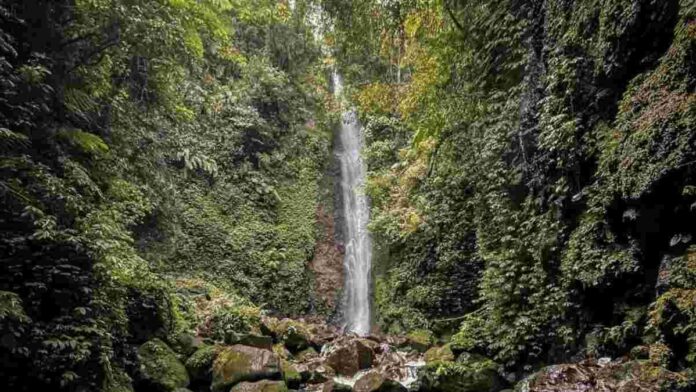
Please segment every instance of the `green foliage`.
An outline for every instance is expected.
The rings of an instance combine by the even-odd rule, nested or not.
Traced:
[[[1,266],[0,290],[18,293],[28,319],[11,321],[12,334],[22,333],[22,342],[3,355],[17,371],[2,374],[2,384],[13,390],[63,389],[68,390],[129,390],[129,377],[135,379],[130,358],[137,345],[154,337],[173,343],[182,335],[211,328],[213,334],[250,329],[258,322],[259,310],[248,299],[273,309],[295,314],[308,310],[311,285],[305,268],[314,248],[318,182],[328,155],[329,140],[324,111],[326,92],[320,54],[307,20],[307,5],[300,0],[295,12],[279,2],[164,0],[159,1],[95,0],[26,2],[11,0],[0,3],[0,77],[0,198],[0,223],[7,228],[0,237],[0,248],[9,261]],[[210,302],[184,291],[170,282],[169,276],[204,277],[220,284]]]
[[[461,323],[451,342],[456,349],[484,353],[509,369],[524,372],[542,364],[571,358],[576,353],[619,356],[644,339],[655,339],[646,328],[645,312],[654,298],[653,283],[660,258],[681,254],[693,240],[693,110],[694,78],[693,71],[694,11],[688,1],[651,2],[638,0],[513,2],[492,0],[480,2],[427,1],[390,3],[378,11],[382,2],[366,1],[347,4],[326,0],[326,9],[335,22],[336,57],[367,127],[365,155],[370,173],[366,189],[372,199],[371,228],[375,242],[375,300],[378,321],[386,332],[399,332],[409,328],[429,328],[448,336]],[[662,304],[673,310],[690,298],[690,288],[664,296]],[[681,330],[667,345],[692,347],[685,341],[691,332]],[[675,310],[686,321],[692,316]],[[676,368],[688,366],[683,358]]]

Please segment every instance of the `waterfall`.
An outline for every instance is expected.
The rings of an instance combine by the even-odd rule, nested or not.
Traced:
[[[336,153],[340,166],[341,180],[340,187],[343,201],[345,254],[344,259],[345,282],[344,289],[344,330],[365,336],[370,333],[370,288],[371,258],[372,254],[371,241],[367,228],[369,217],[369,203],[363,189],[366,175],[365,167],[361,155],[363,143],[362,129],[357,120],[357,116],[354,110],[346,110],[343,114],[340,129],[340,142],[336,149]],[[335,73],[333,78],[335,95],[340,101],[342,94],[343,86],[341,77]]]

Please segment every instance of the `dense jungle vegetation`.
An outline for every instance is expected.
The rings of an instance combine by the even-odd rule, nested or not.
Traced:
[[[227,391],[345,391],[330,376],[347,375],[345,362],[332,362],[327,325],[341,325],[340,290],[315,266],[339,260],[343,249],[334,186],[339,179],[332,151],[342,106],[332,95],[331,73],[340,71],[364,129],[367,182],[364,190],[371,200],[374,342],[360,341],[352,352],[385,355],[384,345],[426,354],[414,391],[690,391],[696,387],[696,1],[685,0],[0,0],[0,384],[10,391]],[[401,386],[384,379],[375,385],[356,382],[353,391],[402,391]],[[562,385],[547,382],[544,372],[567,372]],[[306,358],[329,357],[314,368]]]

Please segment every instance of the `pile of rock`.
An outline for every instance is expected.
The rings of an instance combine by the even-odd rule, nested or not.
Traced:
[[[492,365],[486,368],[477,367],[478,375],[459,375],[455,372],[440,374],[439,367],[456,366],[458,370],[463,366],[448,347],[431,347],[430,343],[420,338],[377,336],[362,337],[342,334],[337,328],[320,322],[264,317],[257,331],[226,336],[224,342],[208,342],[198,339],[186,349],[177,353],[162,341],[156,339],[143,344],[139,349],[140,369],[135,390],[173,392],[195,391],[230,392],[280,392],[292,390],[324,392],[355,391],[360,392],[457,391],[486,391],[493,385],[489,381],[496,372]]]

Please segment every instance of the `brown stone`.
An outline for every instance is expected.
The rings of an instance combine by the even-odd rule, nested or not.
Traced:
[[[334,346],[329,352],[326,357],[326,363],[334,369],[339,374],[350,377],[356,374],[359,370],[370,368],[373,364],[375,356],[374,348],[377,344],[375,342],[365,339],[347,337],[347,338],[334,342]]]
[[[226,391],[230,387],[242,381],[253,381],[261,379],[281,379],[281,367],[280,360],[276,354],[269,350],[261,349],[253,347],[240,345],[235,345],[226,348],[219,352],[213,364],[213,380],[211,389],[216,392]]]
[[[353,387],[353,392],[406,392],[407,390],[404,386],[395,381],[386,379],[379,371],[369,371],[358,379]]]

